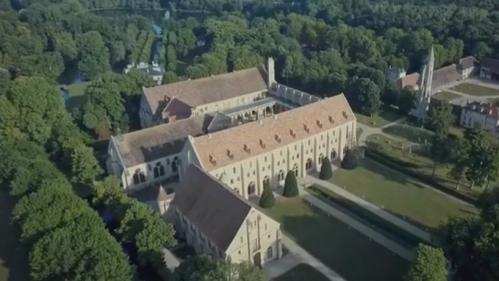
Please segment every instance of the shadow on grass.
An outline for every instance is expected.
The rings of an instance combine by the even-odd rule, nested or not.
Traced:
[[[408,262],[383,247],[372,241],[367,237],[339,221],[326,215],[313,207],[307,206],[314,215],[305,215],[295,216],[285,215],[280,219],[282,229],[295,239],[295,241],[309,252],[348,280],[353,281],[360,281],[371,280],[369,281],[401,280],[408,267]]]

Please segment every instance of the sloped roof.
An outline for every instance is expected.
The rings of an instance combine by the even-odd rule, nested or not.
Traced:
[[[462,69],[467,69],[473,67],[477,61],[475,57],[471,56],[466,56],[468,57],[461,58],[459,61],[459,65],[461,68]]]
[[[491,71],[495,73],[499,73],[499,60],[490,58],[485,58],[481,60],[481,66],[487,68]]]
[[[170,116],[175,116],[177,120],[181,119],[185,119],[190,117],[192,113],[191,107],[186,104],[180,100],[176,98],[172,98],[168,103],[163,111],[164,113],[168,112]]]
[[[182,81],[144,89],[145,98],[153,112],[157,112],[158,108],[165,97],[170,99],[174,97],[181,100],[189,106],[194,107],[251,93],[267,89],[267,85],[265,76],[265,72],[262,67],[256,67],[243,70],[213,76],[199,79]]]
[[[203,167],[209,171],[266,152],[321,132],[341,125],[356,119],[344,95],[340,94],[336,96],[322,100],[291,110],[283,112],[272,117],[248,123],[210,134],[194,138],[193,143]]]
[[[252,206],[243,199],[236,193],[197,166],[191,165],[187,170],[177,190],[172,204],[213,243],[220,249],[224,251],[228,249],[235,236],[251,210]]]
[[[126,167],[130,167],[164,157],[181,151],[187,136],[198,136],[204,134],[208,125],[211,120],[211,116],[198,116],[152,127],[114,137],[112,139],[123,160]]]
[[[404,77],[400,78],[397,82],[398,87],[401,89],[408,87],[414,88],[418,86],[420,75],[418,72],[414,72]]]
[[[432,83],[432,88],[435,89],[447,84],[458,81],[461,79],[461,75],[459,72],[456,64],[451,64],[451,65],[443,67],[434,71]]]
[[[499,108],[494,105],[490,103],[482,103],[476,101],[468,103],[465,107],[466,109],[472,111],[486,115],[491,116],[498,120],[499,117]]]

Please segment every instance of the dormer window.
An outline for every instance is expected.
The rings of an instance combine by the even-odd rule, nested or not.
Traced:
[[[281,138],[278,134],[275,134],[275,140],[279,143],[280,143],[282,139]]]
[[[209,161],[213,164],[216,165],[216,158],[212,155],[210,153],[209,157]]]
[[[262,138],[261,140],[260,138],[259,143],[262,148],[265,148],[266,146]]]
[[[292,129],[290,129],[290,134],[294,139],[296,136],[296,132]]]
[[[308,134],[310,132],[310,128],[305,124],[304,125],[304,129]]]
[[[227,149],[227,156],[232,159],[234,156],[233,152],[229,149]]]
[[[348,117],[348,115],[346,111],[343,111],[343,116],[346,120]]]
[[[319,128],[322,128],[323,126],[321,121],[320,120],[316,120],[316,123]]]
[[[247,144],[244,144],[244,148],[243,146],[244,151],[248,152],[246,153],[251,153],[251,150]]]
[[[330,114],[329,116],[329,122],[333,124],[334,124],[335,121],[334,120],[332,116]]]

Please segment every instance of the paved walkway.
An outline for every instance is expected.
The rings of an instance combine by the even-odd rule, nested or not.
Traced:
[[[362,129],[362,133],[359,138],[358,141],[359,145],[364,145],[367,139],[370,135],[374,135],[379,134],[383,135],[394,140],[402,141],[406,141],[406,140],[387,134],[383,131],[383,129],[403,122],[408,118],[406,116],[395,121],[380,127],[373,127],[357,122],[357,127]]]
[[[316,184],[342,197],[347,199],[383,219],[421,239],[424,241],[429,242],[431,241],[431,234],[417,227],[398,217],[393,215],[381,208],[357,196],[334,184],[328,181],[324,181],[308,175],[300,181],[305,185]]]
[[[265,264],[263,268],[263,271],[269,281],[275,278],[284,274],[298,265],[306,262],[293,253],[289,253],[280,259],[270,261]]]
[[[327,214],[332,216],[368,237],[377,243],[383,246],[391,251],[396,254],[409,261],[414,258],[414,252],[389,238],[388,238],[370,227],[333,207],[315,196],[303,188],[300,192],[301,192],[302,198],[309,203],[318,208]]]

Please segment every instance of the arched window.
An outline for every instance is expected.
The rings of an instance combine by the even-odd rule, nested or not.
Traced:
[[[135,185],[137,185],[142,183],[146,181],[145,174],[143,172],[138,169],[137,169],[134,174],[133,177],[133,181]]]
[[[172,172],[176,173],[178,170],[178,161],[179,161],[178,157],[175,157],[173,161],[172,160],[171,168]]]
[[[306,170],[308,170],[312,168],[312,163],[313,165],[312,159],[308,158],[306,162],[306,166],[305,164]]]
[[[248,188],[247,190],[248,196],[254,195],[256,191],[256,187],[254,182],[250,182],[249,186],[248,184]]]
[[[330,156],[332,157],[329,157],[333,160],[336,159],[337,155],[336,151],[334,149],[331,151],[331,155]]]
[[[277,177],[278,177],[278,180],[279,182],[284,180],[285,177],[284,172],[283,170],[280,170]]]
[[[157,162],[155,167],[154,168],[154,178],[161,177],[165,175],[165,169],[163,165],[162,166],[161,162]]]
[[[321,153],[319,156],[319,163],[322,164],[324,159],[324,155]]]
[[[270,180],[268,176],[265,176],[263,180],[263,186],[267,186],[265,185],[270,184]]]
[[[273,247],[271,246],[267,248],[266,253],[266,257],[264,257],[268,260],[273,258]]]

